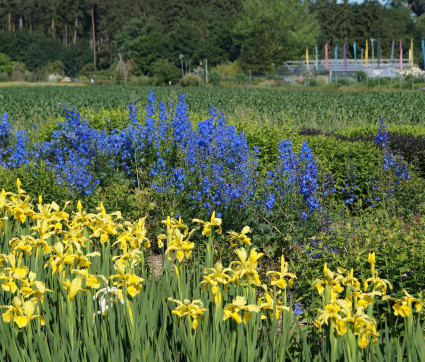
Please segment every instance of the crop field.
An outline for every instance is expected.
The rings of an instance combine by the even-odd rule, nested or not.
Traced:
[[[0,88],[0,305],[2,309],[0,359],[5,360],[96,360],[339,361],[422,361],[425,351],[423,301],[425,289],[425,94],[419,92],[341,93],[240,88],[155,88],[94,86],[90,87],[26,87]]]
[[[263,122],[268,121],[278,124],[288,124],[297,128],[316,128],[326,131],[331,131],[343,128],[376,124],[379,116],[383,117],[391,124],[416,125],[421,124],[425,116],[424,104],[425,100],[425,92],[410,92],[340,93],[308,91],[292,92],[276,89],[218,88],[186,88],[160,87],[155,89],[155,94],[169,106],[177,104],[180,93],[185,92],[189,112],[204,115],[208,114],[211,105],[224,112],[231,119],[250,119]],[[79,109],[89,109],[96,112],[102,109],[126,109],[131,98],[136,97],[144,108],[146,105],[149,88],[137,87],[100,86],[96,87],[24,87],[0,88],[0,113],[8,112],[11,118],[26,125],[60,115],[60,105],[68,104]]]

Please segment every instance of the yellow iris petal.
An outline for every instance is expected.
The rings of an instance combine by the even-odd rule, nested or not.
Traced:
[[[21,328],[25,327],[28,323],[28,319],[26,317],[20,316],[18,316],[14,318],[14,322],[16,323],[19,328]]]
[[[4,322],[9,323],[13,318],[13,314],[8,311],[2,314],[3,320]]]
[[[233,312],[231,315],[231,316],[237,323],[241,323],[242,321],[242,319],[238,312]]]
[[[182,262],[184,258],[184,252],[182,250],[178,250],[176,254],[176,256],[180,263],[182,263]]]
[[[243,321],[246,325],[248,323],[251,318],[252,314],[252,312],[246,312],[243,317]]]

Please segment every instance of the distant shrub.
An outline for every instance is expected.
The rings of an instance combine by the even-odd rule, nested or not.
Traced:
[[[44,80],[45,78],[45,73],[43,69],[44,68],[39,67],[32,71],[32,72],[29,80],[32,82],[40,82]]]
[[[366,81],[367,77],[367,73],[362,71],[358,71],[357,73],[356,71],[357,80],[360,82]]]
[[[81,77],[82,75],[90,79],[94,71],[93,66],[93,64],[89,63],[85,65],[84,65],[80,71],[79,74]]]
[[[326,74],[326,76],[320,75],[316,78],[319,84],[319,86],[329,84],[329,78]]]
[[[55,60],[55,61],[48,62],[45,67],[45,71],[49,74],[54,74],[63,75],[64,73],[64,69],[65,67],[63,62],[59,60]]]
[[[264,77],[268,80],[281,80],[281,78],[278,74],[272,73],[273,74],[268,74]]]
[[[177,82],[180,78],[181,71],[176,65],[164,59],[160,59],[155,62],[153,69],[153,71],[155,78],[155,85],[163,85],[167,84],[171,81],[172,83]]]
[[[216,69],[209,74],[209,83],[215,86],[219,85],[221,83],[222,79],[222,74]]]
[[[0,53],[0,73],[4,73],[8,74],[12,72],[13,68],[13,66],[11,60],[6,54],[2,53]]]
[[[425,176],[425,136],[420,132],[424,132],[423,127],[401,126],[394,126],[389,127],[387,135],[389,148],[394,152],[401,155],[408,163],[413,165],[418,173],[422,176]],[[366,127],[360,127],[356,129],[347,130],[332,134],[325,134],[321,131],[316,129],[304,129],[297,132],[302,136],[324,136],[329,138],[329,144],[331,139],[336,139],[337,144],[337,148],[345,148],[348,143],[356,143],[358,142],[370,144],[364,148],[370,150],[369,145],[373,144],[376,139],[377,126],[368,126]],[[314,141],[310,143],[314,146]],[[349,147],[354,147],[350,145]]]
[[[197,86],[200,84],[201,80],[195,75],[191,73],[186,73],[183,78],[181,78],[180,82],[182,86],[186,87],[189,86]]]
[[[217,65],[215,70],[217,70],[224,76],[234,76],[238,74],[243,72],[243,71],[238,61],[237,60],[235,61],[230,63],[222,64]]]
[[[87,82],[88,83],[90,82],[89,78],[83,75],[84,76],[80,76],[79,79],[79,81],[85,83]]]
[[[4,72],[0,72],[0,82],[7,82],[9,81],[9,77],[7,73]]]
[[[233,76],[231,80],[239,84],[244,84],[249,82],[249,78],[246,74],[242,73],[239,73],[234,76]]]
[[[140,76],[134,76],[131,78],[131,82],[133,85],[140,86],[148,86],[152,85],[153,81],[153,78],[148,76],[142,75]]]
[[[405,82],[414,83],[414,84],[419,83],[424,83],[425,81],[424,77],[420,77],[409,74],[404,79]]]
[[[24,63],[20,62],[13,62],[13,70],[10,76],[10,80],[13,81],[24,81],[25,79],[26,68]]]

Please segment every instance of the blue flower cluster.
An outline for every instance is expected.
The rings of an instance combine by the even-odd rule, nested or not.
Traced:
[[[7,168],[17,168],[23,166],[27,166],[29,162],[29,139],[26,132],[22,130],[18,131],[14,135],[12,126],[9,122],[7,113],[4,113],[1,118],[0,125],[0,166]]]
[[[293,306],[294,313],[296,316],[303,315],[304,313],[304,309],[303,311],[302,304],[299,302],[295,302]]]
[[[315,259],[320,257],[322,253],[327,254],[334,253],[334,254],[338,253],[338,249],[335,247],[328,244],[325,244],[322,240],[318,240],[310,239],[309,242],[308,246],[304,245],[301,245],[297,244],[302,248],[300,249],[305,250],[305,254],[307,255],[308,259]],[[330,230],[323,235],[329,235],[327,234],[333,230]],[[318,252],[313,252],[309,250],[313,250]]]
[[[401,182],[402,180],[406,180],[410,179],[410,177],[407,162],[403,161],[402,156],[400,155],[394,155],[388,144],[388,133],[385,120],[381,117],[379,120],[379,129],[375,140],[375,144],[384,151],[383,166],[385,171],[393,169],[398,177],[396,182]]]
[[[273,212],[276,202],[281,203],[287,202],[293,196],[298,199],[298,194],[302,197],[307,207],[300,211],[302,219],[307,219],[310,214],[316,209],[320,209],[320,204],[316,195],[318,188],[318,169],[317,162],[312,153],[307,141],[303,143],[301,150],[299,155],[293,152],[291,140],[280,141],[279,148],[279,154],[276,166],[274,171],[268,173],[265,185],[265,191],[266,195],[264,203],[266,211]]]
[[[356,177],[355,168],[354,164],[350,164],[350,165],[347,171],[347,174],[344,180],[344,186],[342,189],[342,191],[344,195],[344,200],[346,205],[353,203],[355,199],[355,191],[356,191],[358,187],[356,181]]]
[[[303,144],[299,153],[294,152],[291,140],[280,141],[279,155],[273,171],[268,173],[264,183],[259,181],[259,150],[255,147],[250,148],[244,134],[237,131],[235,127],[226,123],[223,114],[211,108],[209,117],[195,126],[190,121],[184,95],[180,96],[175,108],[166,108],[165,103],[156,101],[154,92],[150,90],[143,120],[139,119],[140,115],[137,103],[132,99],[129,105],[129,126],[108,132],[94,128],[80,114],[76,109],[67,106],[63,108],[64,121],[59,123],[50,140],[31,145],[25,131],[14,132],[6,113],[2,116],[0,124],[0,165],[8,169],[24,166],[33,160],[36,165],[41,161],[56,173],[58,183],[66,183],[76,194],[91,194],[108,177],[104,174],[120,171],[127,175],[135,184],[151,188],[160,194],[209,213],[216,211],[218,216],[236,209],[246,209],[251,206],[270,212],[289,203],[302,219],[307,219],[314,211],[322,208],[319,199],[318,165],[307,142]],[[395,171],[400,180],[408,178],[407,165],[391,154],[388,163]],[[346,204],[354,200],[355,177],[353,169],[343,190],[347,193]],[[335,191],[333,178],[329,176],[320,191],[324,199]],[[387,148],[387,132],[383,120],[376,140],[379,146]]]
[[[370,203],[370,207],[374,208],[375,206],[375,204],[373,203],[381,201],[381,199],[378,194],[380,190],[380,188],[375,177],[372,177],[369,181],[370,186],[369,186],[371,193],[372,193],[371,198],[366,199],[366,202]]]
[[[7,168],[14,168],[27,163],[32,156],[35,161],[43,160],[49,168],[56,172],[58,183],[66,182],[76,193],[91,194],[101,182],[100,175],[106,168],[122,170],[135,181],[151,187],[158,192],[186,198],[194,207],[202,207],[209,211],[215,210],[219,213],[225,211],[231,206],[239,207],[252,203],[257,185],[258,161],[258,149],[249,150],[247,139],[242,133],[238,133],[235,127],[226,124],[223,113],[218,114],[212,107],[210,117],[199,123],[195,129],[190,121],[184,95],[181,96],[175,110],[167,110],[162,101],[157,108],[154,92],[150,91],[144,122],[138,119],[139,113],[137,105],[133,100],[129,105],[129,126],[121,130],[114,129],[109,133],[95,129],[84,119],[76,109],[64,106],[63,111],[65,119],[52,134],[51,140],[34,145],[30,148],[25,132],[19,130],[14,136],[13,129],[7,120],[7,115],[3,116],[0,131],[1,153],[1,165]]]
[[[187,107],[184,101],[184,96],[181,96],[171,124],[167,124],[165,113],[159,114],[159,135],[163,138],[155,145],[157,158],[155,165],[150,169],[150,173],[153,178],[152,187],[158,192],[179,194],[185,192],[192,205],[199,205],[210,212],[214,210],[218,211],[218,215],[232,207],[243,207],[252,203],[257,185],[258,149],[249,150],[247,139],[243,134],[237,132],[235,127],[226,124],[223,113],[218,113],[213,107],[210,111],[210,117],[199,123],[194,130],[187,114]],[[172,132],[166,132],[171,128]]]

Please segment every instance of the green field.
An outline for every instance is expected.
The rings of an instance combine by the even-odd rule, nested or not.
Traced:
[[[189,112],[206,115],[211,105],[223,111],[228,119],[247,120],[258,122],[268,121],[280,125],[289,125],[296,128],[316,128],[326,131],[331,131],[349,127],[376,124],[379,115],[384,117],[389,124],[422,125],[425,118],[425,92],[345,93],[335,92],[297,91],[293,92],[277,89],[223,88],[177,88],[161,87],[154,88],[157,98],[172,104],[177,102],[179,94],[185,93]],[[6,112],[18,123],[27,124],[41,122],[47,118],[53,118],[60,114],[59,106],[66,103],[79,109],[85,108],[92,110],[126,108],[131,98],[135,97],[145,104],[149,88],[137,87],[101,86],[93,87],[20,87],[0,88],[0,113]]]

